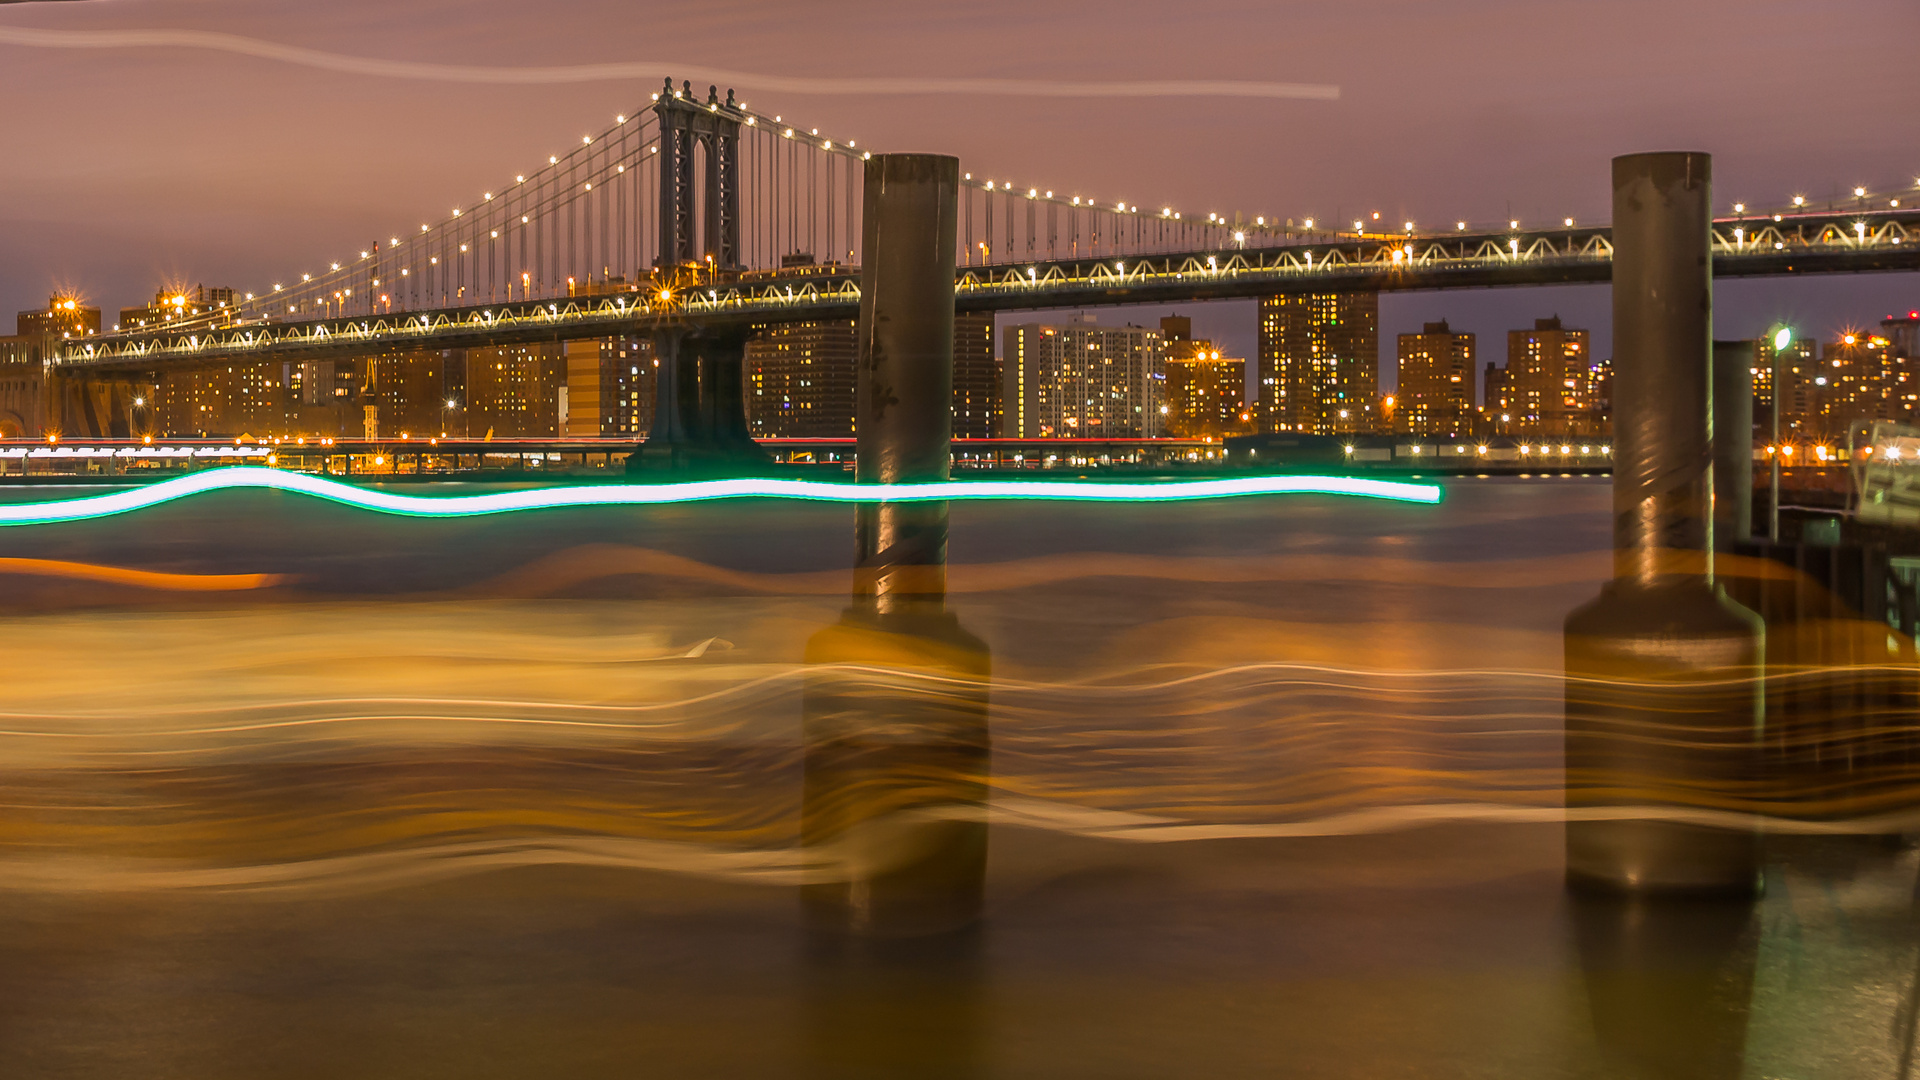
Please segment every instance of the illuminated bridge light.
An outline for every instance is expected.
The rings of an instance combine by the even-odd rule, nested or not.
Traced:
[[[258,467],[231,467],[204,472],[109,495],[0,506],[0,527],[90,520],[133,512],[209,491],[251,488],[294,492],[374,512],[421,518],[458,518],[562,507],[657,505],[745,498],[770,498],[842,503],[1004,500],[1149,503],[1288,494],[1330,494],[1434,505],[1442,499],[1439,486],[1330,476],[1254,477],[1182,482],[1108,483],[1078,481],[965,481],[892,485],[854,485],[813,481],[754,478],[663,484],[636,484],[523,490],[454,497],[422,497],[369,490],[308,475]]]

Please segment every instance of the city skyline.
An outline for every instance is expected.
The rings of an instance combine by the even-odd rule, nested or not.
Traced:
[[[1604,438],[1610,430],[1611,358],[1594,354],[1591,332],[1552,315],[1506,332],[1506,359],[1480,361],[1475,335],[1440,321],[1396,338],[1390,360],[1375,332],[1379,295],[1364,291],[1271,297],[1256,363],[1225,355],[1182,314],[1161,318],[1158,334],[1131,321],[1103,326],[1094,312],[1079,312],[1062,321],[1010,325],[1004,344],[1018,359],[1010,368],[996,355],[992,312],[955,315],[951,429],[955,438],[1069,438],[1113,431],[1118,418],[1094,403],[1119,399],[1147,437],[1191,438],[1260,432],[1498,439]],[[0,355],[17,368],[0,392],[0,432],[34,437],[77,421],[80,431],[154,437],[378,438],[407,433],[515,438],[640,439],[652,429],[658,367],[652,337],[624,335],[477,348],[387,347],[329,360],[243,359],[133,377],[88,406],[67,387],[52,388],[68,412],[48,413],[35,358],[67,338],[99,333],[104,313],[75,299],[54,296],[41,308],[17,312],[18,336],[0,336]],[[1793,336],[1783,362],[1789,395],[1783,434],[1794,440],[1836,438],[1851,419],[1911,421],[1920,397],[1912,366],[1920,315],[1911,310],[1847,332],[1823,337]],[[745,340],[745,423],[756,438],[829,439],[855,435],[857,324],[853,319],[757,324]],[[119,313],[137,323],[193,319],[232,300],[227,290],[198,288]],[[1756,441],[1766,441],[1775,337],[1752,338]],[[1380,391],[1346,369],[1377,351],[1398,384]],[[1107,356],[1116,347],[1133,356],[1098,379],[1071,358]],[[1060,414],[1025,424],[1036,407]]]
[[[14,4],[5,8],[7,26],[77,31],[153,27],[216,31],[351,55],[524,66],[654,58],[730,69],[772,83],[859,66],[864,73],[1093,80],[1148,71],[1156,77],[1291,81],[1340,87],[1338,99],[989,97],[976,94],[885,95],[740,88],[748,100],[775,98],[880,149],[934,147],[1015,179],[1209,212],[1336,217],[1377,210],[1389,220],[1604,219],[1606,161],[1613,153],[1683,143],[1716,153],[1718,202],[1842,198],[1854,184],[1891,185],[1917,174],[1908,150],[1915,122],[1896,106],[1898,75],[1865,68],[1844,94],[1813,76],[1852,47],[1857,25],[1915,29],[1920,16],[1896,3],[1858,3],[1818,26],[1794,25],[1796,65],[1784,70],[1757,68],[1742,58],[1767,41],[1787,5],[1715,5],[1667,13],[1659,40],[1633,35],[1634,4],[1593,11],[1451,5],[1444,14],[1392,2],[1341,15],[1302,5],[1183,12],[1182,28],[1208,45],[1206,62],[1170,55],[1111,6],[1048,10],[972,5],[966,18],[889,12],[828,30],[774,7],[653,12],[629,33],[605,3],[578,3],[515,35],[486,35],[501,4],[462,5],[468,31],[447,35],[431,8],[397,12],[349,2],[324,24],[219,0],[123,5]],[[553,149],[555,127],[592,129],[645,93],[641,79],[507,87],[347,74],[257,57],[174,47],[51,50],[9,43],[1,82],[22,98],[38,86],[63,86],[60,111],[17,113],[9,123],[19,144],[73,149],[13,158],[0,171],[14,258],[0,270],[0,300],[23,310],[54,288],[71,288],[107,310],[142,301],[164,285],[253,287],[486,186]],[[1751,336],[1747,325],[1797,320],[1815,335],[1911,306],[1913,274],[1792,284],[1793,300],[1762,284],[1721,285],[1721,316],[1733,336]],[[1529,32],[1577,39],[1591,56],[1637,49],[1649,71],[1692,57],[1685,110],[1668,107],[1680,83],[1514,54],[1500,71],[1463,67],[1436,81],[1393,62],[1348,63],[1497,40],[1517,18]],[[1385,298],[1380,332],[1390,338],[1442,317],[1485,336],[1498,329],[1472,310],[1483,305],[1514,326],[1558,308],[1596,330],[1595,350],[1607,355],[1603,287],[1587,287],[1570,304],[1511,295]],[[153,94],[219,105],[180,109],[162,124],[127,124],[131,104]],[[1142,129],[1172,150],[1206,150],[1208,168],[1190,169],[1183,153],[1139,155]],[[988,37],[998,43],[984,64],[953,65],[946,57]],[[1239,337],[1207,326],[1208,337],[1249,356],[1251,318]],[[1048,33],[1068,31],[1100,49],[1047,50]],[[1260,41],[1312,42],[1275,63]],[[1509,81],[1533,79],[1525,102],[1507,92]],[[111,167],[112,154],[140,160],[138,171]],[[1339,153],[1299,155],[1295,146],[1340,147]],[[1417,176],[1398,166],[1409,155],[1424,162]],[[579,47],[581,26],[606,47]],[[1382,24],[1405,33],[1355,33]],[[1261,136],[1278,122],[1287,139]]]

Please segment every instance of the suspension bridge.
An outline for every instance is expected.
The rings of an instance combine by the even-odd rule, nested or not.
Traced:
[[[854,317],[859,305],[861,162],[871,150],[750,108],[712,87],[704,100],[668,82],[648,106],[449,212],[280,281],[260,284],[207,315],[65,342],[51,365],[70,375],[159,370],[256,358],[361,354],[377,350],[449,348],[647,333],[733,334],[759,323]],[[1450,223],[1444,229],[1369,219],[1337,222],[1185,213],[1092,195],[1040,189],[969,172],[964,174],[957,224],[956,308],[965,312],[1176,302],[1307,292],[1465,288],[1608,281],[1613,253],[1606,224]],[[1819,209],[1804,203],[1751,212],[1743,205],[1713,223],[1714,274],[1726,277],[1920,269],[1920,193],[1856,192],[1850,204]]]

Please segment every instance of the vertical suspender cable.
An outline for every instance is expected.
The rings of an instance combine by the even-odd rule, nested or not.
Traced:
[[[576,274],[576,235],[578,224],[577,211],[573,196],[577,189],[578,180],[576,174],[578,165],[577,156],[571,153],[563,161],[564,178],[557,183],[556,195],[559,207],[564,207],[565,221],[560,226],[565,242],[560,265],[556,270],[555,292],[557,298],[566,298],[571,290],[566,287]]]
[[[973,233],[972,220],[973,194],[971,188],[963,186],[962,191],[962,203],[963,237],[962,242],[963,256],[966,265],[971,265],[973,249]]]
[[[568,197],[577,204],[580,213],[574,275],[576,279],[575,293],[582,291],[592,282],[593,250],[593,207],[591,190],[588,186],[591,182],[593,149],[587,149],[576,163],[577,174]]]
[[[622,278],[626,278],[629,272],[626,261],[628,220],[627,213],[627,183],[619,183],[616,193],[618,220],[615,232],[617,250],[613,261],[620,269]],[[630,159],[630,131],[623,130],[621,137],[620,151],[617,156],[619,161],[624,164]],[[630,178],[622,177],[630,183]],[[635,122],[634,127],[640,126]]]
[[[610,246],[610,224],[613,214],[613,177],[617,175],[611,167],[615,159],[612,154],[603,149],[600,174],[600,225],[599,258],[603,286],[608,285],[614,260]]]

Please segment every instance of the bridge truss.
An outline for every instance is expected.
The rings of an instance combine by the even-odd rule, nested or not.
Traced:
[[[956,306],[963,311],[1042,309],[1243,298],[1298,292],[1389,291],[1604,282],[1611,276],[1611,244],[1604,228],[1545,234],[1311,241],[1282,246],[960,268],[956,278]],[[843,265],[754,279],[745,275],[673,288],[612,289],[558,298],[327,318],[244,320],[71,342],[53,363],[70,369],[127,370],[286,355],[348,354],[390,349],[467,347],[639,333],[682,323],[741,324],[854,317],[859,307],[858,268]],[[1920,214],[1880,215],[1867,235],[1850,232],[1854,218],[1773,224],[1751,237],[1733,237],[1740,225],[1716,226],[1714,274],[1719,277],[1920,270]]]

